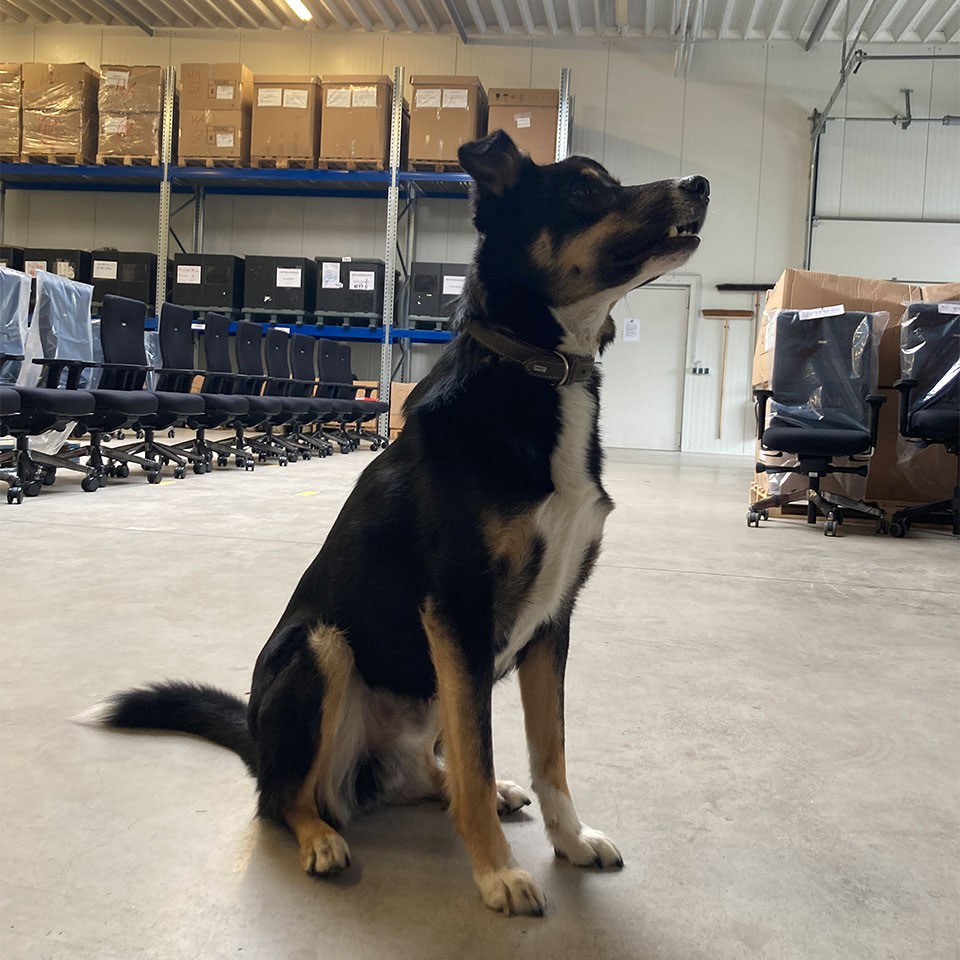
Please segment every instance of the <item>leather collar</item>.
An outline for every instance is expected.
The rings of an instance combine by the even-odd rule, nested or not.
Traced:
[[[546,350],[512,337],[496,330],[470,323],[463,330],[481,345],[504,359],[518,364],[533,378],[546,381],[556,385],[585,382],[589,380],[593,374],[596,364],[593,357]]]

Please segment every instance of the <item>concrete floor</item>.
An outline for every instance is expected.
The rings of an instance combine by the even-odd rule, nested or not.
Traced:
[[[617,502],[599,566],[577,609],[568,675],[568,752],[571,785],[584,821],[611,834],[627,860],[622,872],[586,872],[554,859],[534,805],[505,826],[517,858],[543,886],[550,902],[546,919],[504,918],[481,905],[462,846],[437,806],[387,809],[349,828],[354,867],[336,881],[316,881],[301,874],[292,838],[253,821],[254,787],[235,756],[189,737],[116,733],[72,725],[67,719],[117,688],[163,677],[195,678],[245,692],[255,656],[370,453],[243,473],[232,470],[152,487],[136,476],[88,496],[68,477],[19,507],[0,506],[3,549],[0,726],[0,955],[7,960],[54,958],[413,960],[503,957],[705,960],[733,958],[956,958],[958,922],[958,546],[948,535],[918,532],[899,542],[847,524],[836,540],[788,519],[749,530],[743,522],[749,463],[667,455],[622,455],[608,466],[608,487]],[[509,678],[496,694],[496,755],[499,775],[528,782],[517,685]]]

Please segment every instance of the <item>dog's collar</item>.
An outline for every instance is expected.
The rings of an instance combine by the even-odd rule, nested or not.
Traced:
[[[595,368],[595,361],[593,357],[543,349],[492,329],[471,323],[463,330],[481,345],[504,359],[518,364],[532,377],[558,385],[584,382],[590,380]]]

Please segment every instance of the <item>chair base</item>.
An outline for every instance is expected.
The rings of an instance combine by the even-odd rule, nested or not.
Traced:
[[[952,534],[960,537],[960,485],[954,488],[952,499],[905,508],[896,512],[891,519],[890,526],[890,534],[896,537],[905,537],[913,522],[918,521],[947,524],[952,525]]]

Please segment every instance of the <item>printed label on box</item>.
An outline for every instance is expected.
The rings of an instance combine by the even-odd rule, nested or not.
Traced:
[[[373,290],[375,287],[375,271],[350,271],[349,276],[349,290]]]
[[[282,102],[282,88],[259,88],[257,95],[257,106],[281,106]]]
[[[103,130],[104,134],[122,135],[127,132],[129,121],[129,117],[112,117],[108,116],[103,118]]]
[[[216,144],[217,148],[230,148],[234,147],[234,132],[226,133],[216,132]]]
[[[528,128],[531,126],[531,116],[528,112],[524,114],[515,114],[514,118],[517,129]]]
[[[32,277],[35,277],[38,271],[47,271],[47,262],[44,260],[26,260],[24,264],[24,271]]]
[[[459,296],[462,292],[465,281],[465,276],[451,275],[443,275],[442,291],[443,295],[455,295]]]
[[[201,282],[201,265],[191,265],[179,264],[176,270],[176,282],[179,284],[192,284],[199,285]]]
[[[442,107],[447,108],[466,109],[468,106],[468,89],[452,89],[444,88],[442,96]]]
[[[938,312],[942,314],[960,314],[960,302],[943,302],[938,304]]]
[[[94,279],[117,279],[118,271],[118,265],[117,261],[111,260],[93,260],[92,275]]]
[[[288,268],[276,267],[276,286],[279,288],[300,288],[302,285],[302,268]]]
[[[55,271],[57,276],[69,279],[75,279],[75,272],[74,265],[72,262],[64,260],[57,260],[55,263]]]
[[[424,89],[418,88],[415,93],[415,108],[440,108],[442,92],[441,88],[430,88]]]
[[[350,108],[351,93],[349,88],[328,88],[326,92],[325,103],[326,107],[341,108]]]
[[[845,310],[843,304],[837,305],[798,311],[798,316],[800,320],[808,320],[844,314]]]
[[[352,88],[352,105],[354,108],[361,107],[377,107],[377,86],[356,86]]]
[[[640,342],[640,321],[636,318],[625,318],[623,322],[623,342]]]
[[[308,91],[299,89],[283,89],[283,108],[289,108],[306,109],[308,105]]]
[[[232,82],[224,84],[218,83],[216,87],[215,99],[220,100],[230,100],[234,99],[234,93],[235,87]]]
[[[341,266],[340,262],[322,262],[321,277],[321,287],[325,289],[338,289],[342,288],[341,277]]]
[[[124,71],[107,69],[104,74],[104,82],[105,86],[127,89],[129,81],[129,71]]]

